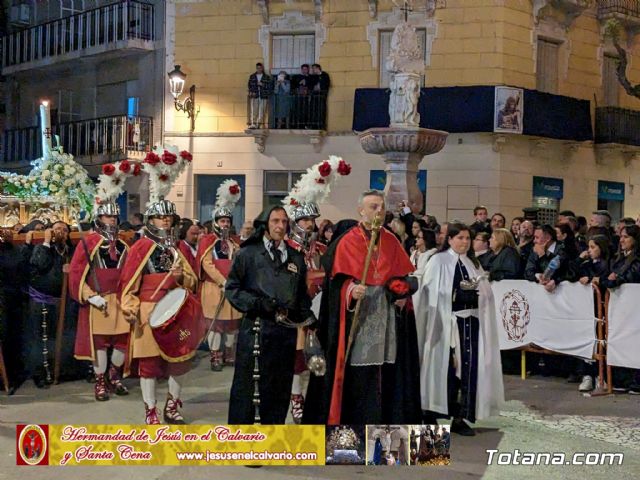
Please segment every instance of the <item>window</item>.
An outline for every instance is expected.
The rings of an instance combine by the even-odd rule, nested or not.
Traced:
[[[60,90],[58,93],[57,113],[58,123],[64,123],[81,119],[80,104],[80,97],[72,91],[66,90]]]
[[[379,53],[378,57],[379,67],[379,83],[381,88],[388,88],[390,83],[390,74],[386,69],[386,60],[390,52],[391,40],[393,34],[393,30],[381,30],[379,33]],[[426,29],[420,28],[415,30],[417,34],[419,47],[422,54],[422,58],[426,60]],[[424,87],[425,79],[423,74],[421,83]]]
[[[603,65],[603,84],[604,102],[605,106],[618,106],[619,100],[619,83],[616,72],[618,58],[610,55],[605,55]]]
[[[560,44],[556,42],[541,38],[537,39],[537,57],[536,80],[537,90],[550,93],[556,93],[558,85],[558,52]]]
[[[263,208],[267,208],[271,206],[280,205],[282,200],[286,197],[294,185],[305,172],[305,170],[301,171],[264,171],[264,177]]]
[[[84,0],[60,0],[60,17],[62,18],[82,12],[85,9]]]
[[[139,97],[128,97],[127,102],[127,113],[128,117],[135,117],[139,116]]]
[[[290,74],[295,74],[299,73],[301,65],[306,63],[310,65],[315,63],[315,34],[276,35],[272,36],[271,74],[276,74],[283,70]]]

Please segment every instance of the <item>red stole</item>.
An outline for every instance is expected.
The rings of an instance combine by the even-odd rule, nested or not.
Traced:
[[[400,243],[394,235],[381,227],[376,250],[374,251],[367,275],[366,285],[373,286],[385,285],[392,277],[403,277],[413,272],[414,268],[408,256]],[[335,255],[332,272],[332,277],[338,274],[345,274],[360,282],[368,249],[369,239],[360,225],[349,230],[338,243]],[[346,314],[348,306],[346,297],[350,281],[345,281],[342,286],[340,294],[340,310],[339,339],[333,385],[328,420],[328,425],[337,425],[341,423],[341,410],[344,387],[344,380],[346,364]]]

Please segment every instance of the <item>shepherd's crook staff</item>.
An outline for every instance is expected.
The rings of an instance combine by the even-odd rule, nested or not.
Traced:
[[[365,285],[374,248],[378,237],[381,226],[381,220],[379,215],[377,214],[371,224],[371,232],[372,230],[371,238],[369,243],[362,276],[360,284]],[[352,321],[351,329],[350,329],[346,353],[345,358],[345,362],[348,361],[350,351],[358,329],[359,323],[359,313],[363,296],[357,300]]]

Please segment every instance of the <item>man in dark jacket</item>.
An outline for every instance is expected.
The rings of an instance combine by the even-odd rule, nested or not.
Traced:
[[[317,129],[326,130],[326,113],[327,97],[331,84],[329,75],[326,72],[322,71],[322,67],[318,64],[312,64],[312,73],[315,78],[312,94],[313,109],[312,110],[318,117],[311,120],[317,125]]]
[[[546,291],[552,292],[560,282],[565,280],[572,281],[576,280],[575,275],[571,268],[571,262],[565,256],[563,249],[557,242],[555,229],[549,225],[544,225],[536,227],[534,234],[534,244],[533,251],[529,257],[525,271],[525,279],[531,281],[537,282],[545,286]],[[555,257],[559,257],[559,264],[554,272],[550,272],[550,278],[545,278],[545,272]]]
[[[293,377],[297,332],[296,327],[314,322],[315,318],[310,309],[311,301],[307,293],[305,260],[303,255],[287,245],[284,239],[289,221],[286,211],[277,205],[263,212],[254,223],[256,231],[242,246],[235,259],[226,283],[225,296],[236,309],[244,313],[239,333],[234,377],[230,397],[228,423],[233,424],[252,424],[257,421],[263,424],[284,424],[287,414]],[[256,379],[255,371],[256,365],[259,372]]]
[[[534,226],[532,222],[528,220],[526,220],[521,223],[520,227],[519,236],[519,243],[518,247],[520,252],[521,260],[521,267],[520,271],[523,272],[525,271],[526,267],[529,257],[533,250],[533,246]]]
[[[266,116],[267,102],[273,91],[273,78],[264,72],[264,68],[262,63],[256,63],[256,72],[250,75],[248,82],[249,108],[249,128],[264,128],[266,125]]]

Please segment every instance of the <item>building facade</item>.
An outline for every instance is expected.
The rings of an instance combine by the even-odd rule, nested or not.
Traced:
[[[39,104],[48,100],[51,111],[52,134],[58,137],[62,147],[87,169],[92,177],[97,177],[102,164],[127,158],[140,159],[153,144],[161,139],[165,82],[165,1],[56,0],[52,1],[6,1],[4,7],[8,24],[2,42],[2,74],[4,78],[6,121],[2,144],[2,170],[29,171],[30,161],[41,156],[39,125]],[[145,200],[145,183],[137,179],[127,188],[134,193],[120,201],[123,211],[138,211]]]
[[[6,37],[3,62],[8,123],[3,142],[4,168],[20,168],[29,155],[12,153],[27,144],[28,133],[13,133],[35,127],[35,106],[41,96],[52,97],[60,124],[123,116],[130,125],[139,117],[150,117],[153,125],[147,142],[133,142],[132,134],[115,134],[126,153],[134,159],[152,143],[174,143],[195,153],[192,165],[177,183],[171,195],[182,215],[207,220],[214,204],[217,185],[226,178],[235,177],[245,189],[236,221],[254,218],[264,206],[279,202],[306,168],[331,154],[341,155],[354,167],[350,177],[336,185],[327,204],[321,206],[323,215],[334,220],[356,216],[355,204],[359,191],[385,183],[382,157],[365,154],[353,129],[384,125],[389,79],[384,67],[393,28],[403,20],[402,1],[385,0],[173,0],[164,2],[117,2],[112,5],[150,5],[153,10],[153,39],[136,32],[143,19],[124,20],[116,13],[94,14],[110,2],[11,2],[10,12],[18,4],[30,4],[29,25],[16,25]],[[640,158],[640,101],[626,94],[616,79],[617,52],[603,31],[607,19],[618,18],[623,26],[621,43],[629,52],[629,79],[640,82],[636,28],[640,23],[640,9],[635,2],[608,0],[416,0],[407,20],[416,28],[426,67],[421,102],[422,126],[450,131],[444,150],[421,161],[418,183],[425,194],[426,211],[440,219],[470,220],[473,207],[480,203],[509,217],[521,214],[524,207],[539,206],[550,221],[557,209],[571,209],[582,215],[606,206],[616,216],[636,216],[640,211]],[[314,111],[316,99],[288,98],[284,124],[276,119],[278,108],[270,98],[264,125],[249,130],[251,104],[246,86],[257,61],[263,63],[268,74],[297,74],[302,63],[320,63],[332,82],[320,111],[326,122],[304,123],[293,118]],[[522,133],[494,131],[494,89],[497,85],[521,89]],[[186,86],[195,85],[198,114],[193,132],[186,114],[175,109],[166,74],[178,64],[187,75]],[[92,149],[84,131],[92,126],[71,128],[79,145],[66,133],[69,151],[77,156]],[[91,153],[83,162],[95,170],[106,157]],[[18,10],[10,18],[21,18]]]

